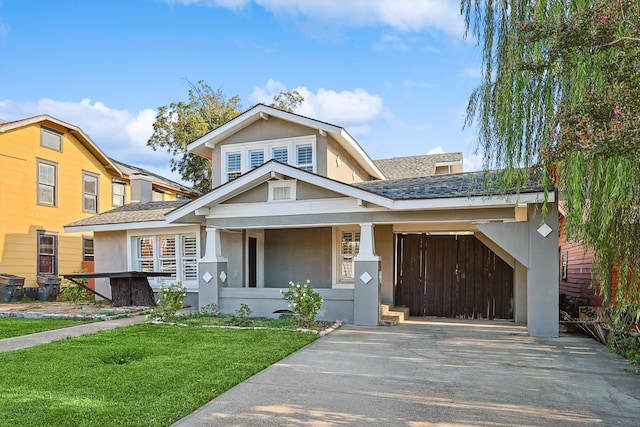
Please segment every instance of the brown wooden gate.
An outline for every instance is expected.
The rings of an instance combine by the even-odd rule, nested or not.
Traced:
[[[409,307],[411,316],[429,316],[475,318],[494,318],[513,319],[512,303],[513,299],[513,269],[474,236],[435,236],[423,234],[398,234],[397,239],[397,272],[395,296],[396,305],[403,305]]]

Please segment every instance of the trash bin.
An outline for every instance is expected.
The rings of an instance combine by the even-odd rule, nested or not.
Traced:
[[[37,281],[39,288],[39,301],[55,300],[59,292],[60,286],[60,280],[57,276],[49,275],[37,275]]]
[[[24,277],[17,276],[10,274],[4,273],[0,273],[0,302],[7,302],[20,300],[22,296],[23,292],[24,281]]]

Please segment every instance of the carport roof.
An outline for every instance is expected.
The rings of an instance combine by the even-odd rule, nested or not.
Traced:
[[[513,189],[506,191],[498,186],[498,172],[468,172],[463,173],[427,176],[389,180],[369,181],[350,185],[393,200],[412,200],[445,198],[491,196],[503,194],[528,193],[537,193],[545,191],[539,179],[532,175],[527,184],[517,190]]]

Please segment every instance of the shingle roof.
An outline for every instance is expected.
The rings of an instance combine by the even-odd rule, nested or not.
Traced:
[[[85,226],[115,224],[154,221],[163,221],[166,213],[183,205],[190,201],[186,200],[179,200],[177,201],[152,201],[144,203],[133,203],[125,205],[103,213],[68,224],[66,226]]]
[[[415,156],[401,157],[396,157],[388,159],[374,160],[376,165],[388,179],[396,179],[418,177],[435,175],[436,164],[443,162],[462,162],[462,153],[458,152],[454,153],[445,153]]]
[[[482,196],[498,195],[504,192],[496,185],[498,178],[498,173],[492,172],[469,172],[467,173],[449,174],[390,180],[371,181],[354,184],[358,188],[395,200],[425,199]],[[539,179],[532,177],[526,185],[519,189],[519,193],[528,193],[544,191]],[[515,193],[517,189],[514,189],[508,193]],[[485,189],[485,181],[488,185]]]

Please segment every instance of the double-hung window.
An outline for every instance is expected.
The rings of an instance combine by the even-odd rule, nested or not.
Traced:
[[[239,177],[242,173],[242,169],[241,152],[227,152],[225,161],[226,165],[226,180],[230,181]]]
[[[354,279],[354,258],[359,254],[360,235],[360,231],[341,231],[340,235],[341,239],[340,245],[339,264],[339,281],[344,282],[352,282]]]
[[[97,213],[98,205],[98,181],[99,179],[97,175],[85,172],[83,174],[83,211],[93,213]]]
[[[37,238],[38,274],[48,274],[53,275],[57,274],[57,263],[58,253],[57,242],[58,235],[41,230],[37,231]]]
[[[172,236],[159,236],[159,267],[161,272],[166,273],[170,273],[173,275],[170,277],[176,277],[176,236],[170,235]]]
[[[57,206],[57,164],[40,160],[38,162],[38,204],[50,206]]]
[[[288,163],[288,148],[286,147],[276,147],[278,148],[273,148],[272,153],[272,157],[273,159],[286,164]]]
[[[311,172],[314,170],[313,163],[313,146],[310,144],[306,144],[302,145],[296,145],[296,166],[301,169]]]
[[[126,183],[119,181],[112,181],[112,206],[123,206],[125,202]]]
[[[263,164],[264,162],[264,150],[262,149],[255,149],[253,150],[249,150],[249,169],[252,169],[257,167]]]

